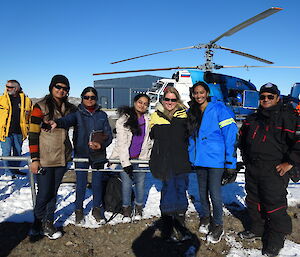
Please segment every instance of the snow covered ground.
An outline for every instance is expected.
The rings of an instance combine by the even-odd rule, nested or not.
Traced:
[[[4,175],[3,170],[0,170],[0,222],[8,221],[11,222],[33,222],[33,216],[30,183],[28,177],[19,177],[18,179],[12,180]],[[62,184],[58,192],[57,209],[55,215],[57,223],[64,226],[75,223],[75,218],[74,214],[75,184]],[[149,172],[146,177],[145,193],[146,203],[144,211],[144,218],[156,217],[160,216],[159,205],[161,184],[159,180],[154,179]],[[243,208],[245,199],[244,182],[244,174],[239,174],[237,178],[237,182],[223,187],[222,192],[223,200],[225,204],[230,204],[235,203],[236,208]],[[233,236],[225,235],[225,239],[227,244],[232,247],[228,256],[232,257],[243,256],[261,256],[260,250],[254,249],[244,249],[239,241],[238,243]],[[189,196],[195,199],[194,204],[190,201],[188,212],[196,212],[199,208],[199,199],[197,187],[197,183],[195,174],[190,174],[190,183],[188,191]],[[90,189],[87,189],[87,198],[84,203],[85,207],[86,217],[84,227],[94,228],[100,226],[95,221],[91,215],[91,208],[92,194]],[[300,183],[290,183],[288,189],[288,202],[291,207],[300,204]],[[300,245],[287,240],[284,248],[279,256],[300,256]],[[110,223],[113,224],[123,222],[120,214]],[[23,147],[23,153],[28,156],[28,142],[25,141]],[[225,215],[230,215],[228,210],[224,208]],[[108,152],[111,152],[113,144],[109,147]],[[2,162],[0,160],[0,166],[3,166]],[[105,213],[109,217],[110,213]]]

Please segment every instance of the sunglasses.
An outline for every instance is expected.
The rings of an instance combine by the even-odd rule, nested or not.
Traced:
[[[95,96],[83,96],[84,101],[85,100],[90,100],[88,99],[92,100],[96,100],[98,98]]]
[[[260,95],[259,98],[261,100],[265,100],[265,98],[270,99],[268,100],[272,100],[276,97],[273,95]]]
[[[69,88],[68,87],[64,87],[59,85],[54,85],[54,86],[56,89],[61,90],[61,89],[66,92],[70,91],[69,90]]]
[[[169,101],[173,102],[177,102],[177,99],[175,98],[164,98],[164,101],[169,102]]]
[[[6,86],[6,88],[12,89],[17,87],[11,86]]]

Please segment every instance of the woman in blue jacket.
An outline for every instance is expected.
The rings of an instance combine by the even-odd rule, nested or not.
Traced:
[[[223,214],[221,192],[221,180],[224,170],[231,172],[236,168],[236,151],[237,127],[232,112],[222,102],[214,100],[213,97],[209,97],[210,89],[204,82],[198,82],[191,87],[190,95],[191,101],[189,102],[190,108],[188,111],[188,128],[190,133],[189,144],[189,158],[197,173],[201,206],[200,217],[200,225],[199,232],[207,234],[207,240],[213,243],[219,242],[224,233],[222,216]],[[212,203],[213,214],[211,218],[209,195]]]
[[[77,169],[88,169],[90,165],[94,168],[100,169],[104,167],[104,163],[106,159],[106,148],[112,141],[112,135],[111,128],[109,124],[107,114],[101,110],[101,106],[97,105],[98,94],[94,87],[86,87],[81,94],[82,101],[79,105],[77,111],[55,121],[56,124],[52,124],[52,128],[56,126],[62,128],[66,129],[73,126],[74,128],[73,140],[74,150],[74,158],[89,158],[91,163],[83,162],[75,163],[76,177],[76,189],[75,212],[75,223],[79,224],[84,220],[83,203],[85,197],[88,173],[85,171],[76,170]],[[102,205],[102,173],[99,171],[93,171],[92,176],[93,206],[92,215],[98,223],[104,223],[105,219],[104,214],[104,209]],[[103,131],[107,138],[102,145],[94,145],[94,143],[90,142],[89,137],[92,131]],[[99,163],[95,163],[95,161],[99,161]]]

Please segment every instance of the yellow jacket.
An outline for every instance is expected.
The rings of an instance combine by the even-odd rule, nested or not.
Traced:
[[[0,96],[0,141],[5,141],[5,139],[8,135],[11,121],[12,112],[12,108],[10,98],[7,92],[4,92],[4,94]],[[23,137],[23,141],[27,137],[29,129],[30,114],[32,109],[32,103],[29,97],[28,97],[22,92],[19,93],[21,101],[20,106],[20,126],[22,133]]]

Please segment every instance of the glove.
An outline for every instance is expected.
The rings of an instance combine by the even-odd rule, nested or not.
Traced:
[[[127,173],[131,180],[132,179],[133,181],[133,166],[132,165],[128,165],[130,166],[123,167],[123,170]]]
[[[224,185],[235,182],[237,176],[237,172],[236,169],[228,169],[226,167],[223,173],[221,181],[221,185]]]
[[[295,183],[297,183],[300,179],[300,165],[298,168],[295,164],[288,172],[291,180]]]

